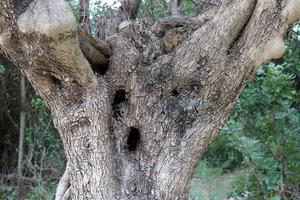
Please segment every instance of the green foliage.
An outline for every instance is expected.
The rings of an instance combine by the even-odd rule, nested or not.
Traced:
[[[192,182],[191,186],[190,199],[194,199],[217,200],[227,200],[227,198],[234,186],[233,184],[235,179],[233,178],[237,175],[234,173],[222,175],[222,168],[218,167],[213,167],[205,160],[200,162],[195,172]]]
[[[69,4],[72,9],[74,15],[77,21],[78,22],[79,22],[80,16],[80,11],[79,0],[68,0],[66,1],[70,3]]]
[[[44,103],[42,98],[38,97],[34,98],[33,98],[31,102],[32,107],[36,109],[40,108],[45,105],[44,104]]]
[[[196,11],[198,8],[196,4],[193,0],[185,0],[187,1],[183,1],[182,4],[181,9],[181,13],[184,15],[193,15]]]
[[[51,116],[42,99],[36,95],[32,88],[27,88],[26,104],[26,117],[25,140],[23,164],[23,176],[32,178],[34,182],[19,182],[17,187],[15,181],[8,184],[0,182],[0,199],[9,199],[13,200],[22,199],[34,200],[38,199],[43,200],[54,199],[55,190],[59,179],[63,172],[66,160],[64,155],[62,142],[56,130],[53,126]],[[11,138],[4,138],[7,140],[7,144],[11,144]],[[18,84],[18,80],[13,82]],[[15,145],[17,149],[17,143]]]
[[[168,0],[146,0],[141,2],[139,11],[138,16],[138,18],[148,19],[146,20],[152,23],[160,19],[161,19],[170,15],[169,8],[170,4]]]
[[[3,74],[5,71],[5,67],[2,65],[0,65],[0,74]]]
[[[299,87],[300,65],[300,34],[299,25],[296,25],[290,34],[290,38],[287,42],[287,49],[283,59],[274,61],[260,68],[257,72],[256,78],[248,84],[236,105],[235,110],[217,140],[210,146],[208,151],[204,157],[215,167],[220,167],[226,172],[242,168],[248,169],[247,175],[240,176],[236,181],[237,187],[232,193],[232,196],[238,196],[249,200],[270,199],[299,199],[300,167],[300,116]]]
[[[112,5],[108,5],[107,3],[103,3],[102,1],[96,1],[90,4],[90,14],[89,16],[90,20],[91,32],[94,36],[95,35],[97,24],[100,19],[105,16],[108,10],[114,8],[116,8],[118,4],[118,1],[114,1]],[[72,9],[73,13],[74,14],[77,21],[78,23],[80,19],[80,7],[79,0],[67,0]]]
[[[111,6],[105,3],[103,3],[100,1],[96,1],[92,6],[90,10],[90,20],[91,30],[93,34],[95,34],[97,26],[97,24],[101,18],[105,16],[108,10],[113,8],[117,7],[117,0],[116,2],[115,0]]]
[[[138,16],[138,18],[146,19],[147,22],[153,23],[158,20],[164,18],[168,16],[170,16],[170,1],[168,0],[146,0],[141,2],[139,11]],[[191,15],[195,12],[197,8],[194,2],[192,1],[183,1],[182,4],[181,9],[181,13],[185,15]]]
[[[49,166],[56,168],[63,169],[65,162],[62,143],[57,131],[53,126],[51,116],[43,101],[40,97],[33,95],[31,102],[31,106],[30,112],[27,118],[27,126],[25,132],[25,139],[28,146],[28,152],[34,152],[32,160],[34,160],[33,166],[37,171],[42,170],[44,164],[45,165]]]
[[[32,188],[32,189],[26,196],[28,200],[51,200],[55,198],[55,189],[56,191],[57,183],[55,182],[48,182],[42,179],[39,179],[37,182],[37,187]]]
[[[8,187],[3,185],[0,185],[0,199],[13,200],[15,200],[15,198],[9,195],[13,192],[13,188],[12,187]]]

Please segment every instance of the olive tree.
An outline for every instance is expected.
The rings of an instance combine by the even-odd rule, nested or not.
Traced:
[[[259,66],[270,59],[279,58],[285,49],[283,39],[290,24],[300,17],[300,0],[247,0],[199,1],[199,15],[194,17],[180,15],[181,0],[172,0],[171,16],[151,24],[135,19],[140,0],[125,0],[118,10],[110,10],[107,15],[98,22],[96,37],[92,36],[77,24],[68,3],[63,0],[0,0],[0,52],[19,67],[38,93],[43,97],[53,116],[54,125],[58,130],[63,141],[68,163],[57,190],[56,199],[120,199],[125,200],[162,199],[166,200],[187,199],[193,170],[202,154],[219,132],[231,111],[236,100]]]

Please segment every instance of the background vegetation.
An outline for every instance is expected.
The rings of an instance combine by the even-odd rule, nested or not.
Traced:
[[[271,61],[259,69],[255,78],[250,82],[238,101],[230,118],[219,136],[209,147],[196,169],[192,183],[190,199],[205,199],[220,200],[224,199],[275,200],[300,200],[300,104],[299,100],[300,88],[300,23],[296,23],[287,36],[286,45],[286,52],[281,59]],[[54,199],[56,185],[64,170],[65,160],[62,143],[57,132],[53,126],[50,114],[42,99],[38,97],[28,83],[26,83],[26,102],[25,109],[26,113],[25,144],[24,154],[22,158],[22,178],[17,179],[12,175],[16,172],[18,155],[19,121],[20,109],[20,73],[17,68],[12,66],[0,65],[0,199],[10,200],[21,199]],[[168,15],[169,1],[163,0],[144,0],[138,16],[149,23]],[[96,25],[97,20],[111,7],[98,1],[92,8],[91,17],[92,30]],[[182,7],[182,12],[188,15],[194,15],[196,6],[192,0],[185,0]],[[78,17],[79,9],[78,0],[69,0],[74,12]]]

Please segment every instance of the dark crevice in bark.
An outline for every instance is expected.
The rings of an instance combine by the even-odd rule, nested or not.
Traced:
[[[296,75],[295,79],[294,77],[296,91],[299,93],[300,91],[300,75]]]
[[[173,89],[171,92],[171,95],[174,96],[178,96],[179,94],[178,90],[177,89]]]
[[[12,0],[12,3],[16,12],[17,15],[21,15],[28,7],[33,0]]]
[[[249,23],[252,16],[254,10],[255,10],[257,4],[257,0],[255,3],[255,6],[253,8],[251,16],[250,14],[249,16],[243,27],[236,36],[236,37],[230,45],[227,52],[228,52],[228,55],[233,54],[235,51],[236,53],[238,49],[237,45],[239,42],[246,28]]]
[[[128,100],[127,98],[127,94],[125,90],[124,89],[121,89],[117,90],[114,96],[112,104],[113,116],[114,118],[118,118],[118,116],[122,116],[122,110],[126,109]]]
[[[108,69],[108,66],[110,65],[106,64],[102,64],[98,65],[91,65],[93,72],[98,74],[101,75],[105,75]]]
[[[281,57],[277,59],[273,59],[270,61],[277,65],[280,65],[284,63],[284,57]]]
[[[126,96],[126,91],[122,89],[120,89],[116,91],[113,102],[113,106],[117,106],[118,105],[122,102],[127,101]]]
[[[140,133],[139,129],[138,129],[134,127],[130,127],[129,130],[129,132],[126,144],[126,149],[130,151],[131,152],[137,151],[136,150],[140,142]]]
[[[50,77],[53,84],[60,89],[62,88],[62,81],[54,76],[52,76]]]
[[[276,0],[276,8],[277,6],[278,10],[282,10],[284,7],[285,1],[283,0]]]

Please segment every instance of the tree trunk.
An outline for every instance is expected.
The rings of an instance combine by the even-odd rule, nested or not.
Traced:
[[[86,32],[90,33],[90,18],[89,14],[90,16],[89,10],[90,0],[80,0],[79,6],[80,20],[79,18],[80,27],[86,31]]]
[[[25,107],[26,93],[25,80],[25,76],[22,74],[20,74],[20,116],[19,137],[18,156],[17,175],[18,179],[21,179],[22,177],[23,160],[24,148],[24,135],[26,123],[25,119],[26,115]]]
[[[105,27],[97,32],[103,41],[89,37],[77,31],[75,20],[68,5],[62,0],[36,0],[20,5],[16,3],[10,4],[8,0],[2,0],[0,4],[0,50],[22,69],[36,90],[44,98],[52,113],[55,126],[61,135],[68,161],[67,169],[59,186],[56,199],[116,199],[129,200],[157,199],[162,200],[187,199],[193,170],[202,154],[221,129],[241,92],[249,79],[253,76],[257,67],[268,60],[282,56],[284,44],[282,38],[288,25],[299,17],[300,3],[295,1],[255,0],[224,0],[213,18],[211,14],[191,18],[174,16],[155,23],[151,28],[132,20],[137,3],[129,0],[119,11],[110,12],[110,16],[119,17],[113,25],[107,22],[112,18],[106,16],[100,24]],[[93,60],[91,55],[98,55],[101,59]],[[49,12],[38,12],[45,9]],[[132,10],[128,5],[134,5]]]

